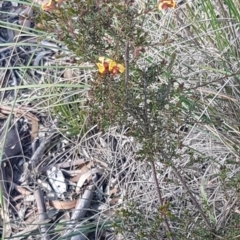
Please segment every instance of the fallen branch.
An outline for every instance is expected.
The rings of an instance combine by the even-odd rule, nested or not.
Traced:
[[[35,152],[32,157],[30,163],[31,163],[30,168],[31,166],[31,169],[36,171],[36,167],[39,163],[44,153],[51,144],[53,139],[56,135],[57,134],[53,134],[49,136],[49,137],[42,141],[40,145]],[[34,195],[36,199],[36,202],[38,210],[39,216],[39,220],[40,222],[44,221],[49,218],[48,217],[46,211],[46,206],[44,198],[43,191],[42,190],[38,188],[39,189],[35,190]],[[49,240],[50,238],[51,237],[47,234],[47,230],[46,226],[42,225],[40,228],[41,230],[42,240]]]
[[[68,229],[64,235],[65,236],[66,236],[71,233],[72,233],[74,227],[75,227],[74,223],[75,223],[83,218],[88,210],[91,204],[91,203],[95,189],[96,188],[95,183],[97,181],[97,177],[95,174],[93,177],[93,184],[89,185],[84,192],[84,193],[80,199],[78,201],[76,205],[75,210],[72,215],[71,219],[71,223],[72,222],[68,228]],[[79,234],[70,238],[72,240],[82,240],[86,239],[86,236],[82,233],[79,232]]]

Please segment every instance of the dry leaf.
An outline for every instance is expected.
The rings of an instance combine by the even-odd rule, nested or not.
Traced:
[[[50,199],[47,203],[47,205],[54,207],[55,209],[62,210],[67,210],[75,208],[77,201],[78,200],[67,201],[51,200]]]
[[[104,171],[103,169],[93,168],[95,169],[91,169],[86,173],[81,176],[77,184],[76,191],[77,193],[80,192],[81,187],[82,187],[87,180],[89,182],[92,178],[92,176],[96,174],[100,174],[102,175]]]

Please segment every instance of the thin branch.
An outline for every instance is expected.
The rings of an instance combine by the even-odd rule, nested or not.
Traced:
[[[54,133],[52,134],[42,141],[40,145],[35,152],[31,158],[31,164],[33,170],[36,166],[37,166],[40,161],[42,156],[48,147],[52,144],[53,140],[57,135],[58,134]]]
[[[156,171],[155,164],[152,160],[151,163],[151,164],[153,176],[155,184],[155,185],[157,192],[159,201],[161,206],[163,206],[164,202],[163,204],[163,201],[160,188],[158,181]],[[171,234],[171,231],[169,223],[167,218],[166,215],[163,215],[165,226],[166,229],[169,234]],[[172,239],[171,235],[170,238],[171,239]]]
[[[49,218],[46,212],[46,207],[44,197],[43,191],[42,190],[38,188],[34,193],[34,195],[36,199],[37,206],[39,217],[39,221],[41,222]],[[45,224],[43,224],[40,226],[41,232],[41,239],[44,240],[50,240],[50,238],[49,234],[47,234],[48,229],[47,228]]]
[[[142,78],[143,90],[143,116],[145,133],[148,138],[149,138],[152,133],[151,129],[150,128],[150,121],[148,116],[148,112],[147,95],[147,81],[146,76],[143,76]],[[150,161],[151,163],[152,171],[154,179],[155,185],[157,192],[159,201],[161,206],[163,206],[164,205],[162,197],[160,188],[157,177],[155,165],[154,161]],[[165,228],[167,232],[170,236],[170,239],[172,239],[171,235],[171,231],[168,219],[164,213],[163,217],[165,225]]]
[[[129,81],[129,42],[126,42],[125,49],[125,60],[124,58],[125,62],[125,90],[127,94],[128,83]]]
[[[205,214],[200,205],[190,190],[182,177],[178,171],[175,166],[171,165],[173,166],[171,166],[174,172],[178,178],[181,182],[183,186],[186,190],[188,193],[190,197],[193,202],[193,203],[201,215],[207,226],[208,226],[209,230],[212,230],[213,232],[213,228],[212,226],[208,220]]]
[[[86,239],[86,237],[83,233],[79,232],[79,234],[71,237],[71,238],[66,236],[70,234],[73,232],[73,228],[76,228],[82,225],[81,224],[76,227],[75,223],[82,220],[85,216],[87,212],[90,207],[94,193],[94,192],[96,188],[96,183],[98,179],[97,175],[95,173],[92,178],[93,184],[89,185],[86,189],[83,194],[79,199],[77,203],[74,211],[72,215],[71,220],[72,223],[68,225],[68,228],[64,234],[65,237],[70,240],[70,239],[73,240],[79,239],[77,240],[82,240]],[[77,228],[75,231],[77,232]]]
[[[53,138],[57,135],[55,134],[56,133],[52,134],[47,138],[42,141],[40,145],[35,152],[31,158],[31,166],[30,164],[31,169],[36,171],[36,167],[37,165],[40,161],[43,155],[46,150],[51,144],[53,140]],[[39,222],[41,222],[49,218],[46,212],[46,206],[44,198],[44,195],[42,190],[38,188],[38,189],[35,190],[34,195],[36,199],[37,209],[38,207],[39,218]],[[49,234],[47,234],[47,230],[48,230],[44,224],[40,227],[41,230],[42,240],[49,240],[50,238]]]

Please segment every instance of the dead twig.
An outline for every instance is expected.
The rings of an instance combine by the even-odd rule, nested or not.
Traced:
[[[93,177],[93,184],[89,185],[84,192],[84,193],[80,199],[78,201],[76,205],[75,210],[71,218],[72,225],[71,223],[67,231],[64,235],[65,236],[69,234],[73,231],[72,229],[74,226],[74,222],[76,222],[83,218],[88,210],[91,204],[91,203],[95,189],[96,188],[95,183],[97,181],[97,177],[95,174]],[[86,237],[83,233],[79,233],[78,235],[71,237],[71,240],[77,240],[75,239],[82,240],[86,239]]]
[[[31,158],[31,163],[32,169],[36,168],[39,163],[42,156],[46,150],[52,143],[53,139],[58,135],[55,133],[53,133],[44,140],[42,141],[40,145],[35,152]]]
[[[40,145],[33,155],[31,159],[31,167],[34,171],[42,156],[46,150],[50,145],[51,144],[53,139],[56,135],[57,134],[53,134],[51,135],[43,141],[42,141]],[[39,220],[40,222],[44,221],[49,218],[48,217],[46,211],[46,207],[44,197],[42,190],[38,188],[39,189],[35,190],[34,197],[35,195],[38,210],[39,216]],[[42,236],[42,240],[49,240],[50,238],[50,237],[47,233],[47,229],[45,225],[43,225],[40,227]]]
[[[164,204],[161,193],[160,187],[158,181],[156,171],[155,164],[152,160],[151,162],[151,166],[154,180],[156,189],[157,191],[158,198],[161,206],[165,205]],[[165,223],[165,227],[168,233],[171,233],[171,231],[169,223],[167,218],[166,215],[163,215],[164,223]],[[171,239],[172,239],[171,235],[170,238]]]
[[[196,199],[193,195],[192,193],[185,182],[185,181],[182,177],[178,171],[175,166],[171,165],[173,166],[171,166],[174,172],[178,178],[181,182],[183,186],[188,193],[190,197],[193,202],[193,203],[199,212],[209,229],[210,230],[214,232],[213,229],[212,225],[211,225],[202,209],[200,205]]]
[[[36,199],[37,206],[39,218],[39,221],[43,221],[49,218],[46,212],[46,207],[44,197],[43,191],[41,189],[37,189],[34,194],[34,195]],[[47,230],[48,230],[45,224],[44,224],[40,226],[42,236],[41,239],[44,240],[50,240],[50,236],[47,234]]]

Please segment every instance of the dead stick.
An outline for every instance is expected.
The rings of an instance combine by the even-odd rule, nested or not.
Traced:
[[[154,180],[156,188],[159,201],[161,206],[163,206],[164,202],[163,204],[163,201],[161,193],[160,188],[158,181],[156,171],[155,164],[152,160],[151,163],[151,164],[153,175]],[[167,218],[166,215],[163,215],[164,223],[165,223],[165,227],[168,233],[171,234],[171,231],[169,223]],[[172,238],[170,235],[170,239],[172,240]]]
[[[181,182],[183,186],[188,193],[193,202],[193,203],[199,212],[209,229],[209,230],[213,230],[213,229],[205,214],[202,209],[200,205],[190,190],[182,177],[178,171],[175,166],[171,165],[173,166],[171,166],[174,172],[177,176],[178,178]]]
[[[51,144],[53,139],[56,135],[54,133],[47,138],[41,142],[40,146],[39,146],[33,155],[31,159],[31,167],[34,171],[42,156],[46,150],[50,145]],[[36,199],[37,208],[38,208],[39,217],[39,221],[42,222],[44,220],[48,219],[48,217],[46,211],[46,207],[44,197],[42,190],[38,188],[39,189],[35,190],[34,195]],[[39,228],[41,229],[42,239],[43,240],[50,240],[50,236],[47,234],[47,230],[46,225],[45,227],[44,224]]]

